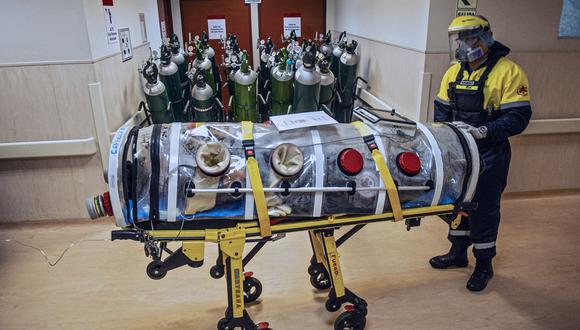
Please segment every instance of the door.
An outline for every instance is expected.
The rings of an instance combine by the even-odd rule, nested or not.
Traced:
[[[172,14],[170,0],[157,0],[161,32],[162,38],[169,38],[173,35]]]
[[[281,40],[283,33],[283,27],[284,17],[300,17],[301,25],[301,38],[314,39],[317,34],[325,33],[326,0],[264,0],[259,6],[259,23],[260,39],[264,39],[271,36],[277,50],[282,45]]]
[[[183,35],[184,41],[188,41],[188,37],[190,33],[192,40],[196,34],[201,36],[202,31],[208,32],[208,18],[225,17],[226,23],[226,34],[232,33],[237,35],[240,49],[248,51],[250,63],[252,53],[251,32],[250,7],[244,3],[244,0],[180,0]],[[210,44],[215,51],[217,64],[220,65],[223,52],[222,47],[218,40],[209,40]],[[224,80],[222,75],[222,82]]]

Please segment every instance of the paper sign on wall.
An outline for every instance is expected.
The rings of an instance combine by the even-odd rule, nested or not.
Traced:
[[[294,30],[296,34],[297,37],[301,37],[301,18],[300,14],[285,14],[283,20],[283,24],[284,36],[287,37],[289,36],[292,30]]]
[[[162,40],[165,40],[167,37],[166,26],[165,21],[160,21],[161,32],[162,36]]]
[[[108,44],[116,44],[118,41],[117,29],[116,29],[113,18],[113,8],[112,1],[107,1],[103,0],[103,5],[105,22]]]
[[[472,15],[476,15],[477,4],[477,0],[457,0],[457,3],[456,16]]]
[[[208,38],[211,40],[218,40],[222,37],[226,38],[226,21],[225,16],[221,15],[214,16],[208,16]]]

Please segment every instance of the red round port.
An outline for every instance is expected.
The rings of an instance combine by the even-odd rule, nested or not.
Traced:
[[[360,152],[352,148],[348,148],[341,151],[338,157],[338,163],[339,167],[345,174],[350,175],[355,175],[361,172],[363,168],[364,162],[363,158]]]
[[[109,192],[105,192],[102,196],[103,198],[104,210],[107,216],[112,216],[113,214],[113,213],[110,200]]]
[[[401,152],[397,157],[397,163],[400,170],[405,174],[411,176],[417,175],[421,169],[421,162],[419,156],[414,152]]]

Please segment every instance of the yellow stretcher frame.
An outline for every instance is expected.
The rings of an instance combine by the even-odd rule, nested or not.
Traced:
[[[218,229],[192,230],[155,230],[145,231],[152,240],[163,242],[174,241],[182,241],[184,254],[193,261],[198,261],[203,258],[205,242],[217,243],[225,265],[228,288],[228,305],[231,311],[231,318],[238,320],[249,318],[245,310],[243,283],[244,277],[243,253],[246,241],[250,237],[261,237],[261,227],[259,221],[241,221],[234,226]],[[396,221],[400,217],[391,212],[381,214],[358,216],[351,216],[340,214],[317,219],[297,220],[287,220],[270,226],[271,234],[281,234],[302,231],[307,231],[311,237],[313,251],[317,262],[324,265],[330,276],[331,288],[334,300],[344,301],[348,290],[345,287],[335,239],[333,229],[344,226],[365,224],[377,222]],[[454,205],[433,206],[405,209],[401,210],[400,219],[422,218],[428,216],[439,216],[453,214],[455,209]],[[364,314],[366,316],[366,304]]]

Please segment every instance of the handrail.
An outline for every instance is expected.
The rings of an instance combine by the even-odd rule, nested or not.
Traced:
[[[36,141],[20,142],[0,143],[0,159],[12,159],[35,158],[60,157],[81,156],[87,156],[94,155],[97,151],[96,139],[93,137],[88,137],[90,138],[63,140]]]

